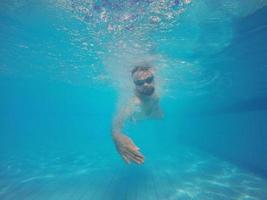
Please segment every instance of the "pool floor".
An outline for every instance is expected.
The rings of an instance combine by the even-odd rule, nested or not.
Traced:
[[[197,150],[189,149],[175,152],[170,155],[163,155],[147,158],[145,164],[141,166],[133,165],[127,165],[121,162],[116,154],[110,156],[96,155],[92,156],[76,154],[65,156],[52,156],[48,159],[41,158],[37,159],[12,156],[1,161],[0,182],[0,199],[5,200],[102,200],[192,200],[259,200],[265,200],[267,197],[267,180],[250,172],[240,168],[230,163],[208,154]]]

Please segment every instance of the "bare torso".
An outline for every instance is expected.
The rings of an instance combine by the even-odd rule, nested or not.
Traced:
[[[158,96],[154,94],[154,95],[147,98],[142,98],[138,96],[135,96],[135,101],[134,99],[135,104],[137,107],[134,112],[135,112],[135,120],[139,120],[144,118],[157,119],[164,117],[163,116],[163,114],[160,108],[159,102],[159,98]]]

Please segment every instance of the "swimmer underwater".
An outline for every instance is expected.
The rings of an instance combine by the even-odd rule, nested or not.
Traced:
[[[119,112],[115,117],[113,121],[112,130],[112,137],[117,150],[123,159],[127,164],[133,163],[140,164],[144,163],[144,157],[139,148],[135,144],[131,138],[124,134],[123,129],[125,123],[129,120],[134,120],[134,121],[146,118],[155,119],[163,118],[163,114],[160,108],[159,103],[159,98],[155,91],[154,74],[154,70],[152,66],[148,64],[141,64],[143,65],[138,65],[133,68],[131,75],[135,87],[134,95],[130,100]]]

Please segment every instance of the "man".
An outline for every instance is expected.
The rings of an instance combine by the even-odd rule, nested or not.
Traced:
[[[149,64],[145,64],[134,67],[132,71],[132,78],[135,85],[135,89],[134,96],[130,101],[118,114],[115,118],[113,122],[112,133],[113,140],[115,144],[117,150],[120,154],[126,163],[130,164],[132,162],[139,164],[142,164],[144,161],[144,156],[140,153],[139,149],[130,138],[123,133],[123,127],[124,123],[128,120],[137,120],[143,118],[161,118],[162,114],[161,110],[159,106],[159,99],[155,92],[154,76],[153,69]]]

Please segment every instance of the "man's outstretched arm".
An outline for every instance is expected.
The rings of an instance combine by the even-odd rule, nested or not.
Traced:
[[[131,102],[117,114],[114,119],[112,129],[112,137],[117,150],[120,154],[126,163],[130,164],[132,162],[139,164],[142,164],[144,161],[144,156],[140,153],[139,149],[134,143],[131,138],[124,134],[122,130],[123,130],[124,123],[132,116],[133,112],[133,102]]]

